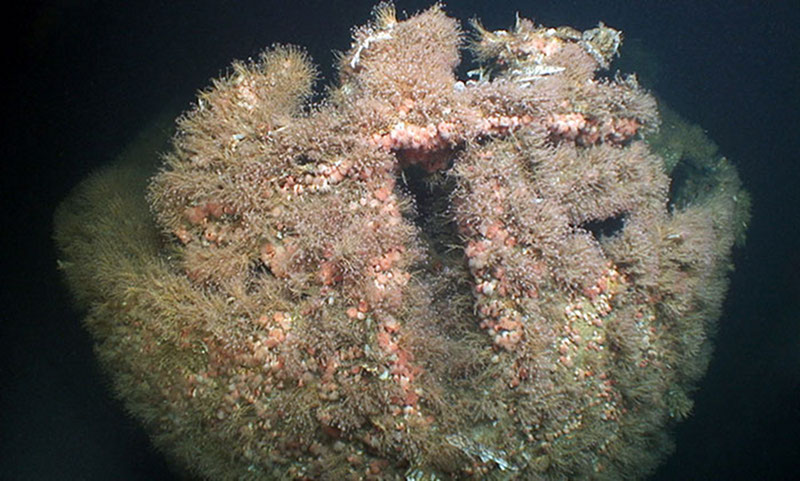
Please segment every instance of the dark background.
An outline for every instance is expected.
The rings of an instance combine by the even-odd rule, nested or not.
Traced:
[[[373,1],[132,1],[66,1],[26,2],[2,13],[6,74],[2,74],[2,218],[2,275],[0,327],[0,480],[150,480],[173,479],[161,457],[149,447],[147,437],[108,393],[108,382],[94,364],[91,343],[59,279],[50,223],[55,205],[89,172],[112,159],[146,124],[166,110],[185,110],[195,94],[235,58],[246,59],[276,41],[306,46],[323,73],[323,83],[333,80],[331,51],[348,49],[351,27],[367,21]],[[800,188],[799,123],[800,95],[800,16],[796,2],[730,1],[593,1],[451,1],[446,12],[464,21],[477,15],[490,30],[512,26],[515,12],[544,24],[589,28],[600,20],[624,31],[623,59],[614,65],[624,69],[641,46],[658,62],[658,69],[645,69],[644,77],[675,110],[704,127],[723,153],[734,161],[755,202],[747,247],[736,253],[737,266],[721,323],[714,360],[698,394],[693,416],[675,429],[677,450],[652,478],[658,480],[796,479],[800,457],[800,299]],[[397,1],[397,10],[411,13],[428,6],[429,2]]]

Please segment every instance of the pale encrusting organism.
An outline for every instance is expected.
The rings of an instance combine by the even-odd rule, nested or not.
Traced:
[[[108,168],[84,182],[56,213],[56,228],[62,268],[96,338],[98,355],[130,411],[146,425],[158,447],[184,470],[206,479],[530,479],[534,480],[631,479],[645,477],[670,450],[668,426],[691,412],[690,395],[710,359],[709,337],[720,314],[734,240],[743,238],[749,203],[731,163],[717,155],[713,145],[673,114],[661,127],[655,99],[630,76],[598,76],[618,52],[622,34],[602,24],[588,31],[542,27],[519,17],[511,30],[490,32],[475,22],[470,37],[438,5],[400,22],[391,4],[380,4],[370,24],[355,30],[352,48],[339,59],[339,80],[321,103],[310,105],[316,71],[301,49],[276,45],[255,61],[235,63],[228,74],[200,93],[193,109],[183,115],[161,168],[151,179],[133,160]],[[480,62],[467,80],[453,75],[466,45]]]

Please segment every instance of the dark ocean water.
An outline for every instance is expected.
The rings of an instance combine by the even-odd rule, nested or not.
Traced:
[[[2,191],[4,222],[0,333],[0,480],[147,480],[174,479],[143,433],[109,394],[108,383],[94,363],[91,344],[57,274],[51,227],[53,208],[82,177],[115,156],[138,131],[165,111],[186,109],[196,93],[236,58],[244,60],[274,42],[304,45],[321,69],[324,83],[333,79],[331,51],[349,48],[350,27],[367,21],[373,1],[257,2],[253,1],[113,2],[67,0],[27,3],[17,16],[5,15],[6,61],[12,73],[3,75],[4,95]],[[487,2],[449,1],[446,12],[464,21],[477,16],[491,29],[512,26],[515,12],[542,23],[587,29],[600,21],[624,31],[626,40],[616,68],[629,69],[633,64],[625,52],[647,52],[650,63],[641,76],[669,105],[688,119],[703,126],[724,155],[733,160],[753,198],[753,218],[746,247],[735,252],[736,267],[720,325],[713,362],[697,394],[694,414],[675,429],[676,451],[651,479],[660,480],[798,479],[800,452],[800,195],[800,8],[793,2],[720,1],[620,2],[495,1]],[[426,1],[397,1],[398,11],[414,12],[429,5]]]

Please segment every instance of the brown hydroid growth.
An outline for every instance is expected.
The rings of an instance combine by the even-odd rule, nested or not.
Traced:
[[[476,22],[470,41],[438,5],[401,22],[391,4],[380,4],[371,23],[355,30],[352,48],[339,59],[340,81],[320,104],[309,105],[316,71],[301,49],[272,46],[254,62],[235,62],[228,73],[199,94],[195,106],[182,116],[160,170],[148,182],[141,148],[82,183],[58,211],[55,225],[63,268],[117,392],[173,461],[196,476],[213,479],[635,479],[648,473],[669,451],[668,424],[691,413],[691,393],[710,359],[709,337],[720,314],[733,241],[742,240],[750,204],[734,170],[707,139],[670,112],[661,127],[655,99],[639,87],[634,77],[597,78],[617,53],[622,34],[604,25],[582,32],[566,27],[551,29],[520,18],[511,31],[488,32]],[[465,82],[454,77],[462,45],[468,44],[480,63]]]

